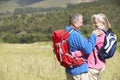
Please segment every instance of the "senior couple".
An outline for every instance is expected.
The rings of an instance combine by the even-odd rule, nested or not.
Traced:
[[[106,63],[105,60],[101,61],[98,57],[98,52],[95,46],[97,45],[98,48],[101,48],[104,42],[105,33],[102,31],[106,31],[111,28],[111,26],[107,18],[104,14],[97,14],[93,15],[91,19],[92,19],[94,29],[90,36],[88,38],[84,38],[80,30],[82,25],[83,25],[83,17],[81,14],[75,13],[77,14],[72,14],[69,19],[69,26],[66,26],[66,30],[68,31],[72,29],[74,29],[74,30],[70,35],[68,38],[68,39],[70,50],[73,56],[88,55],[86,56],[82,57],[87,59],[87,62],[85,62],[81,65],[72,67],[71,69],[71,67],[65,68],[66,76],[66,80],[98,80],[100,79],[100,75],[103,70],[104,70],[105,64]]]

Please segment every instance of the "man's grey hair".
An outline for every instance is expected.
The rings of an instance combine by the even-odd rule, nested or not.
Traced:
[[[78,21],[80,17],[83,18],[83,15],[78,13],[74,13],[76,14],[72,14],[69,18],[69,23],[70,25],[73,24],[73,23]]]

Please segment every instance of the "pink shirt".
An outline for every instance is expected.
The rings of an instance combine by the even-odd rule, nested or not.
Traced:
[[[88,65],[90,68],[99,69],[103,68],[106,62],[105,61],[101,61],[98,57],[98,51],[95,47],[94,50],[96,56],[96,59],[97,63],[95,65],[95,60],[93,50],[88,57],[87,62],[88,60]],[[105,34],[103,31],[103,34],[97,37],[96,44],[97,45],[99,49],[103,46]]]
[[[94,50],[96,56],[96,60],[97,62],[95,65],[95,60],[93,51],[91,52],[87,59],[88,63],[88,67],[96,69],[100,69],[103,68],[106,62],[105,61],[101,61],[98,57],[98,51],[95,47]],[[104,42],[105,33],[103,31],[103,34],[97,37],[96,44],[100,50],[100,48],[101,48]],[[83,56],[84,53],[80,52],[82,51],[74,51],[76,52],[72,52],[72,54],[74,57],[78,57]]]

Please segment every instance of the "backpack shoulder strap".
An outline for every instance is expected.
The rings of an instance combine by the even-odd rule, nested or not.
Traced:
[[[70,35],[74,30],[75,29],[71,29],[67,32],[69,32]]]
[[[95,64],[97,64],[97,59],[95,54],[95,50],[93,50],[93,55],[95,60]]]

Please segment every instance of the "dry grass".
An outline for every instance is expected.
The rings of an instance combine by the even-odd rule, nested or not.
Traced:
[[[120,80],[120,46],[118,46],[117,50],[114,56],[106,61],[106,67],[104,72],[102,76],[102,80]]]
[[[65,77],[64,68],[59,65],[54,57],[54,55],[52,51],[51,43],[45,42],[43,43],[25,44],[0,44],[0,80],[65,80]],[[102,76],[102,79],[100,80],[120,80],[120,66],[119,68],[120,62],[119,63],[120,59],[119,51],[118,49],[114,57],[108,60],[107,61],[106,68]]]
[[[54,56],[52,52],[52,48],[49,46],[50,47],[41,46],[41,44],[1,44],[0,47],[0,80],[57,80],[59,79],[64,80],[64,68],[60,67],[59,65],[54,58]],[[59,75],[56,75],[57,74]]]

